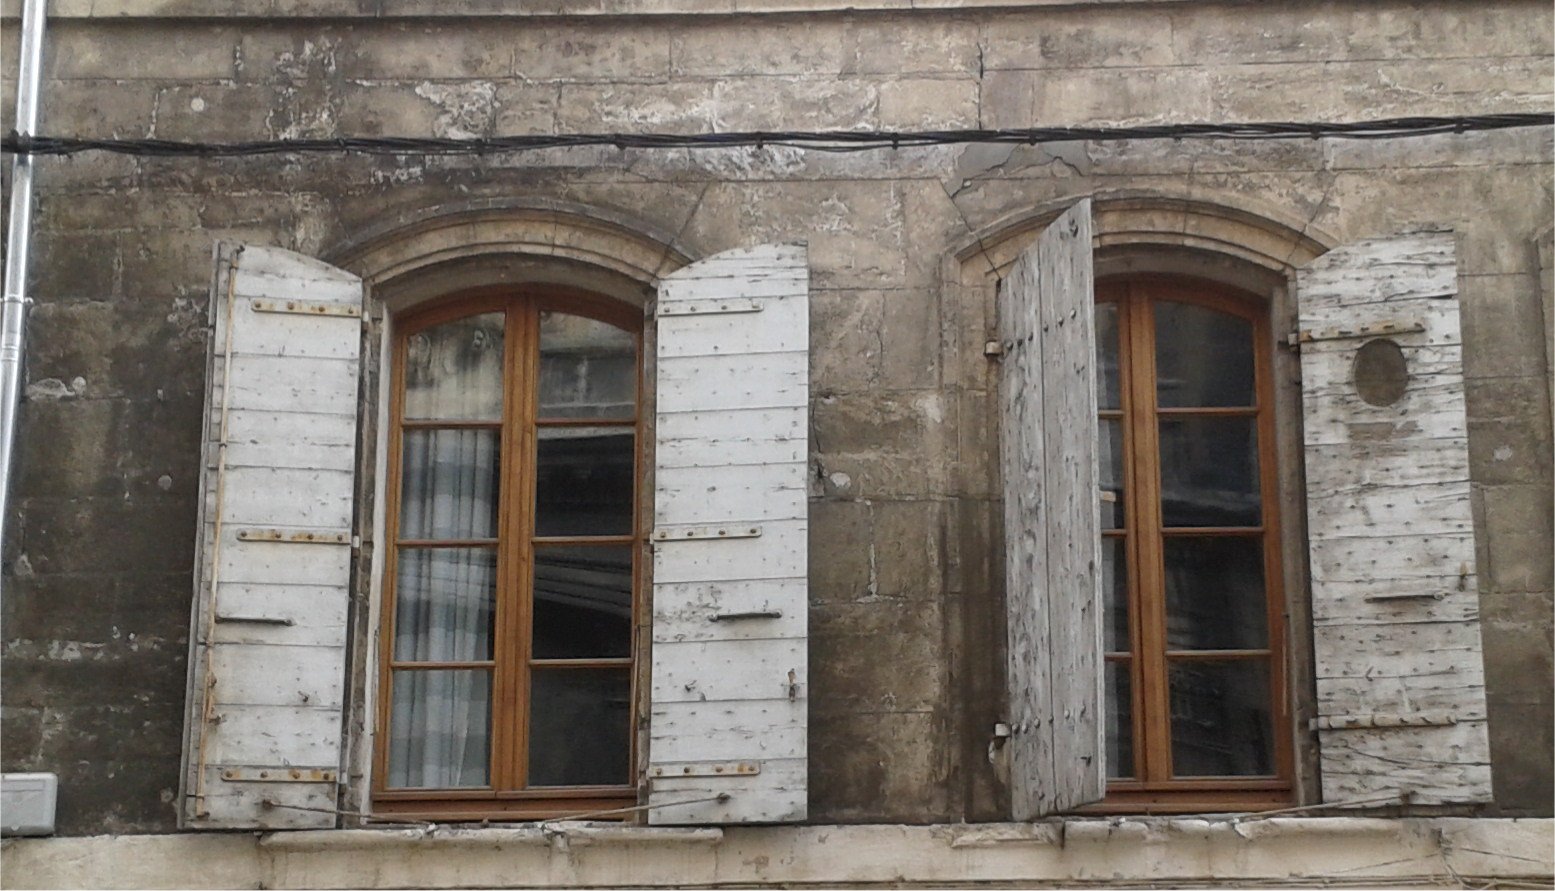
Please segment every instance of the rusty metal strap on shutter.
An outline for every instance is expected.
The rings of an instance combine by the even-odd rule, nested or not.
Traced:
[[[1287,343],[1292,346],[1310,342],[1346,339],[1355,339],[1393,334],[1420,333],[1426,330],[1424,323],[1417,321],[1384,321],[1375,323],[1350,327],[1335,327],[1319,329],[1304,329],[1287,335]]]
[[[658,316],[705,315],[759,312],[763,310],[762,302],[751,299],[694,299],[681,301],[661,302],[657,309]]]
[[[1339,730],[1431,726],[1447,726],[1466,721],[1483,720],[1483,717],[1442,710],[1401,714],[1380,713],[1370,715],[1330,716],[1314,718],[1308,723],[1312,730]]]

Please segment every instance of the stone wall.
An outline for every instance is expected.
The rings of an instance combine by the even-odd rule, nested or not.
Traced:
[[[812,820],[925,822],[999,818],[1005,808],[983,752],[997,679],[985,658],[997,628],[966,626],[966,602],[997,603],[988,366],[980,351],[991,321],[987,304],[945,284],[952,252],[1021,218],[1085,195],[1190,199],[1276,220],[1327,245],[1434,223],[1457,228],[1497,812],[1550,813],[1551,783],[1551,406],[1536,238],[1552,216],[1549,128],[1389,141],[1146,142],[917,149],[840,155],[784,149],[681,151],[560,150],[484,158],[277,157],[213,161],[89,155],[40,161],[29,372],[12,539],[5,546],[3,766],[60,772],[63,833],[169,831],[173,827],[183,700],[211,242],[220,238],[275,244],[327,259],[365,233],[445,207],[491,201],[580,206],[669,235],[694,256],[761,241],[808,239],[812,264]],[[379,19],[306,8],[287,18],[223,18],[242,4],[212,4],[209,19],[140,2],[123,18],[76,9],[50,28],[43,133],[220,141],[305,136],[1032,126],[1192,121],[1318,120],[1549,110],[1551,10],[1544,1],[1386,3],[1160,3],[799,14]],[[5,20],[5,58],[14,60],[15,18]]]

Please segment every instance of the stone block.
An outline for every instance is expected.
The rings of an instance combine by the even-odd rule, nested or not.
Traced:
[[[174,227],[142,228],[126,233],[121,239],[122,289],[125,299],[166,306],[170,312],[178,309],[185,334],[193,336],[188,326],[203,325],[212,279],[213,250],[216,242],[234,232],[247,231],[250,227],[241,226],[201,227],[197,224],[186,228]],[[190,212],[197,220],[200,203],[191,200]],[[172,196],[168,196],[170,205],[174,203]]]
[[[1000,70],[988,72],[984,80],[981,101],[983,126],[993,128],[1016,128],[1042,126],[1122,126],[1213,119],[1209,74],[1199,69],[1164,67],[1144,69],[1057,69],[1037,71]]]
[[[595,21],[537,27],[521,22],[511,23],[503,33],[504,44],[512,47],[513,74],[527,81],[575,81],[608,82],[666,80],[671,70],[673,38],[668,28],[643,28],[630,21],[607,22]]]
[[[875,566],[873,559],[873,523],[869,504],[853,501],[812,500],[809,505],[809,598],[813,604],[854,601],[876,595]]]
[[[1320,15],[1307,7],[1265,4],[1235,9],[1208,7],[1175,9],[1171,32],[1177,61],[1188,66],[1247,63],[1354,61],[1362,62],[1412,58],[1473,59],[1548,54],[1551,27],[1549,6],[1541,3],[1509,4],[1492,13],[1448,2],[1421,4],[1391,0],[1379,3],[1324,7]]]
[[[1172,22],[1169,12],[1135,9],[1125,15],[1101,16],[1087,10],[1069,10],[988,16],[985,25],[983,64],[988,70],[1019,69],[1092,69],[1106,67],[1129,67],[1169,66],[1175,63],[1171,40]]]
[[[882,292],[882,322],[880,330],[880,379],[886,388],[897,389],[932,388],[939,383],[943,346],[938,292],[929,290],[905,289]]]
[[[1536,57],[1480,60],[1475,66],[1457,61],[1409,60],[1382,62],[1330,62],[1317,67],[1305,62],[1226,66],[1203,70],[1212,101],[1199,113],[1178,119],[1241,121],[1295,120],[1353,120],[1422,115],[1471,115],[1482,113],[1486,91],[1495,90],[1498,112],[1533,111],[1549,108],[1551,95],[1546,61]]]
[[[881,128],[878,82],[854,77],[748,77],[724,79],[715,83],[715,129],[724,132],[783,131],[871,130]]]
[[[670,75],[678,77],[727,77],[742,75],[800,75],[820,77],[841,75],[844,65],[844,24],[837,18],[804,16],[764,21],[745,19],[703,21],[692,19],[674,29],[670,47],[671,56]]]
[[[810,379],[813,390],[828,392],[866,392],[880,385],[883,350],[883,324],[882,311],[885,301],[880,292],[841,290],[814,290],[811,295],[810,316]]]
[[[548,83],[506,82],[498,85],[494,100],[496,111],[494,129],[495,135],[514,135],[547,134],[558,132],[557,120],[559,109],[561,89],[559,85]]]
[[[823,395],[812,399],[812,441],[815,463],[829,494],[839,498],[880,499],[916,499],[945,491],[947,470],[942,449],[945,439],[953,428],[954,420],[947,420],[953,409],[943,394],[933,391],[903,391],[853,395]]]
[[[889,78],[920,75],[979,75],[983,52],[979,44],[980,22],[970,18],[950,18],[939,16],[893,16],[889,17],[862,17],[851,20],[843,37],[843,74],[882,75]]]
[[[1460,276],[1459,296],[1463,342],[1463,372],[1466,379],[1522,377],[1540,377],[1547,373],[1542,325],[1542,310],[1536,282],[1528,274],[1506,274]]]
[[[945,678],[951,661],[944,647],[944,627],[939,605],[936,601],[897,601],[881,599],[863,603],[817,605],[810,613],[811,716],[844,714],[857,716],[906,711],[928,711],[941,707],[945,700]]]
[[[1485,513],[1485,535],[1488,540],[1489,567],[1480,574],[1482,590],[1501,591],[1549,591],[1555,582],[1552,578],[1552,563],[1555,559],[1555,547],[1552,543],[1552,493],[1548,482],[1530,484],[1481,487]]]
[[[55,230],[36,233],[33,242],[33,253],[29,269],[29,281],[35,301],[53,304],[81,301],[97,301],[112,299],[118,293],[119,247],[117,236],[109,234],[76,234]]]
[[[356,136],[432,136],[442,110],[428,96],[420,95],[407,84],[353,84],[342,85],[338,93],[339,101],[336,123],[340,133]]]
[[[707,132],[715,129],[716,116],[714,92],[716,84],[711,81],[677,81],[672,83],[641,84],[637,83],[563,83],[560,89],[556,127],[559,131],[570,133],[613,132]]]
[[[145,499],[76,497],[67,499],[28,498],[20,501],[20,510],[26,514],[25,537],[19,546],[36,573],[191,572],[197,507],[192,499]]]
[[[27,400],[22,407],[17,466],[13,483],[15,493],[20,496],[61,497],[79,495],[106,497],[123,496],[126,490],[125,478],[117,471],[117,447],[122,441],[122,429],[127,406],[122,399],[40,399],[35,397]]]
[[[1549,677],[1555,669],[1555,642],[1552,637],[1552,596],[1549,591],[1534,592],[1492,592],[1482,594],[1480,614],[1487,694],[1495,702],[1539,706],[1548,713],[1555,695],[1548,685],[1531,685],[1529,679],[1539,677]]]
[[[273,138],[283,135],[286,103],[284,93],[268,85],[211,84],[207,85],[180,85],[162,90],[158,97],[155,137],[162,139],[198,142],[232,142]]]
[[[515,51],[510,39],[515,28],[486,23],[482,26],[437,22],[396,21],[368,28],[355,28],[341,33],[333,47],[321,46],[320,52],[328,54],[335,73],[348,80],[393,80],[410,81],[426,79],[493,78],[509,76],[514,72]],[[310,41],[301,37],[302,47],[292,51],[294,59],[302,59]]]
[[[948,799],[949,743],[951,737],[945,719],[935,712],[887,712],[867,716],[836,714],[812,716],[810,735],[811,764],[809,817],[812,822],[880,822],[931,823],[954,819]]]
[[[879,85],[879,122],[882,129],[909,131],[917,130],[974,129],[979,126],[979,83],[973,78],[948,79],[921,78],[884,80]]]
[[[0,754],[0,768],[7,772],[24,772],[34,770],[40,756],[42,709],[26,707],[6,706],[0,708]]]
[[[143,138],[151,136],[158,90],[158,85],[141,81],[94,79],[53,81],[47,86],[39,117],[41,131],[52,134],[98,138]],[[6,122],[15,121],[13,112]]]
[[[164,638],[113,627],[112,638],[100,642],[68,638],[16,639],[8,643],[3,666],[9,684],[8,702],[21,707],[69,709],[107,705],[144,706],[156,704],[181,706],[184,701],[187,658],[187,637]],[[91,584],[78,579],[77,584]]]
[[[944,540],[947,534],[944,503],[932,500],[911,501],[877,501],[870,504],[873,523],[872,550],[876,592],[879,596],[912,600],[933,600],[938,598],[944,586],[945,571]]]
[[[234,77],[240,31],[228,26],[178,22],[159,22],[154,29],[128,30],[113,23],[77,23],[53,38],[54,51],[45,53],[45,76],[51,79],[159,80],[222,80]]]

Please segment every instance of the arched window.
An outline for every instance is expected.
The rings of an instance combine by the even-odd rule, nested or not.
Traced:
[[[633,803],[633,685],[640,572],[639,415],[641,310],[566,287],[533,287],[467,293],[396,318],[389,443],[388,538],[380,644],[374,809],[386,813],[410,811],[453,815],[555,811],[559,807],[594,809]]]
[[[1255,806],[1290,800],[1291,778],[1285,668],[1271,350],[1272,340],[1263,303],[1212,283],[1173,277],[1103,278],[1096,289],[1104,621],[1107,716],[1108,805],[1202,810],[1217,804]]]

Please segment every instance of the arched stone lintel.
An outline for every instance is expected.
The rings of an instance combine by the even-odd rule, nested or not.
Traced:
[[[480,201],[425,209],[371,229],[328,252],[329,261],[361,275],[377,295],[403,305],[429,299],[453,289],[506,282],[539,281],[578,285],[637,303],[662,276],[690,262],[690,253],[676,246],[674,236],[618,213],[560,202]]]
[[[1203,257],[1217,257],[1256,267],[1272,278],[1284,279],[1297,267],[1327,251],[1338,240],[1298,219],[1282,219],[1278,212],[1263,208],[1255,210],[1195,199],[1129,192],[1103,193],[1093,195],[1094,230],[1099,264],[1110,258],[1179,251]],[[954,255],[966,267],[1001,276],[1035,234],[1081,197],[1074,196],[1005,218],[987,227],[984,232],[959,246]]]

